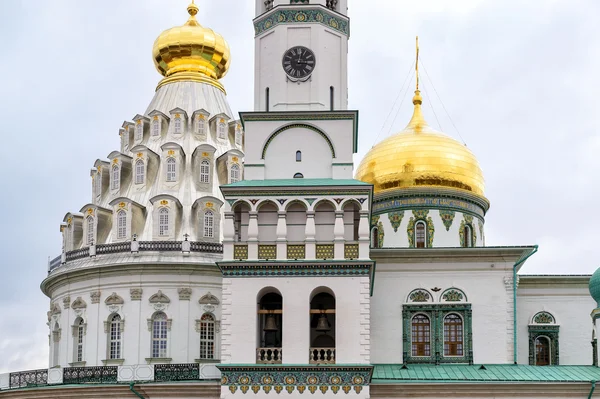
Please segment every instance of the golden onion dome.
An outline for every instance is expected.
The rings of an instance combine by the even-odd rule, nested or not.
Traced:
[[[379,193],[397,189],[423,187],[440,187],[464,190],[476,195],[483,197],[484,191],[484,179],[482,171],[474,154],[464,145],[444,134],[433,130],[424,119],[421,110],[422,98],[417,88],[413,100],[414,112],[410,122],[406,128],[400,132],[387,138],[373,147],[366,155],[357,169],[356,179],[373,184],[375,193]]]
[[[174,81],[193,81],[209,83],[224,91],[223,86],[217,81],[227,73],[230,61],[230,52],[229,45],[222,36],[210,29],[200,25],[196,19],[198,7],[192,2],[187,9],[190,16],[184,25],[163,31],[154,42],[152,54],[156,68],[165,78],[159,83],[158,87]]]

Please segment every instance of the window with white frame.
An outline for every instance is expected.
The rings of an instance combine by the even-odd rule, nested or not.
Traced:
[[[162,312],[158,312],[153,315],[152,321],[152,358],[167,358],[167,326],[168,322],[166,314]]]
[[[210,163],[207,159],[203,159],[201,162],[200,167],[200,182],[203,183],[209,183],[210,171]]]
[[[204,237],[207,238],[213,238],[214,236],[214,214],[212,211],[208,210],[204,212]]]
[[[415,238],[416,248],[425,248],[426,246],[426,226],[425,222],[421,221],[418,221],[415,225]]]
[[[206,313],[201,316],[200,322],[200,359],[215,359],[215,320],[212,314]]]
[[[135,184],[144,184],[145,176],[145,168],[144,161],[140,159],[136,161],[135,168]]]
[[[160,122],[158,119],[154,119],[152,123],[152,136],[159,136],[160,132]]]
[[[174,134],[181,134],[182,132],[182,121],[180,117],[175,117],[174,122],[174,131],[173,129]]]
[[[219,140],[220,139],[225,139],[226,137],[226,123],[224,122],[219,122],[217,126],[217,131]]]
[[[241,131],[240,129],[236,129],[235,134],[235,144],[237,145],[241,145],[241,141],[242,136]]]
[[[201,135],[204,135],[205,133],[205,120],[203,116],[199,116],[197,120],[197,133]]]
[[[123,322],[119,314],[114,314],[109,317],[109,335],[108,337],[109,343],[108,347],[109,351],[108,355],[109,359],[121,359],[122,343],[122,332]]]
[[[100,174],[99,172],[94,175],[94,180],[96,195],[97,197],[101,196],[102,190],[102,183],[101,172]]]
[[[125,210],[120,210],[117,214],[117,237],[118,239],[122,239],[126,238],[127,234],[127,214]]]
[[[168,236],[169,234],[169,210],[166,208],[160,208],[159,213],[159,236]]]
[[[141,141],[143,138],[143,123],[141,120],[136,123],[135,134],[135,140],[137,141]]]
[[[167,160],[167,170],[166,181],[169,182],[175,182],[177,179],[176,168],[177,164],[175,159],[171,157],[170,156]]]
[[[87,245],[92,245],[94,240],[94,225],[95,221],[93,216],[88,216],[86,220],[86,241]]]
[[[230,183],[234,183],[239,181],[240,179],[240,168],[238,164],[234,164],[231,166],[230,173]]]
[[[79,317],[75,320],[74,327],[74,351],[75,349],[74,358],[74,362],[83,362],[84,354],[84,323],[83,319]]]
[[[112,169],[111,190],[115,190],[119,189],[120,183],[120,168],[116,165],[114,165]]]

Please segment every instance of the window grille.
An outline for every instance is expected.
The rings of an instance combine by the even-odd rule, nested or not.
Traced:
[[[444,319],[444,356],[463,356],[463,323],[461,317],[456,314],[449,314]]]
[[[167,182],[175,182],[176,180],[176,160],[173,158],[168,158],[167,161],[167,176],[166,178]]]
[[[419,248],[425,248],[426,246],[426,227],[424,222],[420,221],[416,223],[415,230],[415,237],[416,247]]]
[[[430,320],[427,316],[420,314],[413,317],[412,322],[412,356],[430,356],[431,354]]]
[[[219,123],[218,126],[218,135],[219,139],[225,139],[226,137],[226,124],[224,123]]]
[[[197,133],[201,135],[204,135],[205,133],[205,123],[204,119],[199,118],[197,122]]]
[[[200,182],[203,183],[209,183],[210,169],[210,164],[208,160],[204,159],[201,163],[200,168]]]
[[[174,134],[181,134],[182,128],[182,123],[181,118],[177,118],[177,116],[174,120]]]
[[[116,164],[112,169],[112,173],[111,190],[115,190],[119,189],[120,183],[120,170],[119,168]]]
[[[79,319],[79,320],[76,326],[76,362],[82,362],[83,360],[84,335],[84,324],[83,319]]]
[[[240,170],[238,165],[236,164],[235,164],[231,166],[231,168],[230,175],[231,173],[230,179],[230,183],[234,183],[239,181],[240,179]]]
[[[168,236],[169,234],[169,210],[166,208],[161,208],[159,211],[159,236]]]
[[[94,238],[94,219],[92,216],[88,216],[86,220],[87,220],[87,234],[86,241],[87,245],[92,245]]]
[[[142,160],[138,160],[137,162],[136,160],[135,171],[135,184],[142,184],[144,183],[145,175],[145,166],[143,161]]]
[[[139,142],[140,141],[143,139],[143,122],[139,122],[141,123],[136,124],[135,135],[135,140]]]
[[[120,210],[117,215],[117,237],[118,239],[122,239],[126,238],[127,226],[126,222],[127,218],[126,211],[122,210]]]
[[[213,238],[214,234],[214,213],[209,210],[204,213],[204,237],[209,238]]]
[[[159,120],[153,120],[152,125],[152,136],[158,136],[160,133],[160,129],[159,131],[160,124]]]

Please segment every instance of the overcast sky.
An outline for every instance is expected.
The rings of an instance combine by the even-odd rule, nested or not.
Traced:
[[[356,165],[375,142],[403,128],[410,119],[412,86],[405,96],[401,88],[414,60],[414,36],[420,36],[421,59],[430,79],[423,73],[424,114],[431,125],[460,140],[459,133],[478,158],[486,178],[486,195],[492,204],[486,219],[487,245],[540,245],[540,250],[521,270],[525,273],[592,273],[600,264],[597,247],[600,242],[598,199],[600,168],[599,99],[600,83],[600,0],[453,0],[350,0],[351,34],[349,53],[349,107],[360,111],[359,153],[355,157]],[[118,130],[122,122],[146,110],[160,77],[152,64],[151,47],[160,31],[185,22],[187,0],[111,0],[97,1],[65,0],[1,0],[0,5],[0,60],[3,154],[0,171],[4,189],[0,200],[5,228],[0,230],[1,274],[0,285],[0,372],[47,367],[48,337],[45,314],[49,301],[39,290],[39,284],[46,275],[48,256],[57,257],[61,248],[59,225],[67,211],[77,211],[91,199],[90,168],[118,147]],[[253,0],[199,0],[199,22],[221,33],[230,43],[232,54],[231,70],[223,80],[233,112],[253,110]],[[391,110],[392,116],[383,130],[382,126]]]

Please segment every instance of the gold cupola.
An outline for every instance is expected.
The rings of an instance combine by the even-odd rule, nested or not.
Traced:
[[[168,83],[179,81],[191,81],[208,83],[215,86],[224,91],[224,86],[217,80],[226,75],[230,61],[230,50],[228,44],[222,36],[210,29],[200,25],[196,19],[198,8],[193,2],[186,8],[190,16],[184,25],[172,28],[162,32],[154,42],[152,54],[155,66],[164,77],[159,84],[157,89]]]
[[[417,88],[413,98],[414,110],[413,115],[408,125],[401,131],[389,137],[377,144],[365,155],[356,172],[356,179],[373,184],[375,193],[387,192],[400,189],[412,189],[421,187],[458,189],[484,198],[484,179],[482,171],[474,154],[464,145],[452,138],[431,128],[424,119],[421,108],[422,102],[422,97],[418,87],[418,49],[417,51]]]

